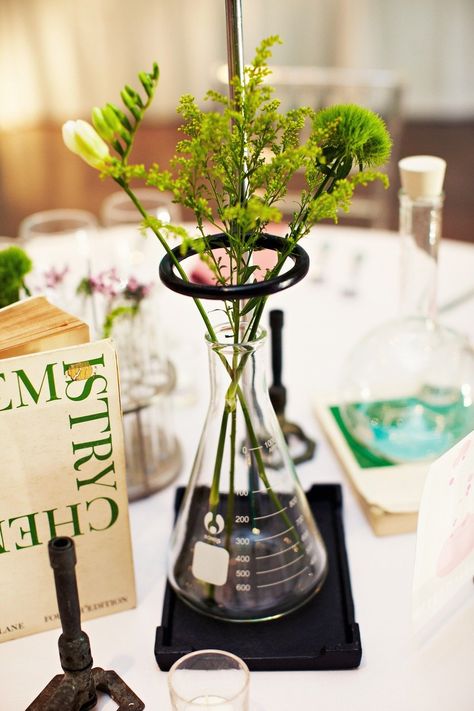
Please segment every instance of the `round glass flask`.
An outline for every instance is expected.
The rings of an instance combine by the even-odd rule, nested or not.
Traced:
[[[431,192],[432,180],[440,169],[441,159],[423,156],[405,159],[407,188],[410,192],[402,190],[400,194],[401,284],[401,318],[387,322],[369,333],[354,349],[345,365],[341,388],[341,415],[347,429],[357,442],[377,458],[398,463],[427,461],[438,457],[474,428],[474,353],[465,336],[439,324],[436,311],[437,258],[440,240],[443,194],[424,194],[425,189]]]
[[[278,617],[299,607],[320,589],[327,571],[326,550],[299,482],[268,394],[262,351],[267,336],[262,330],[253,342],[233,343],[233,332],[225,325],[217,330],[218,342],[208,341],[211,383],[210,405],[192,471],[172,537],[169,560],[169,581],[182,599],[199,611],[214,617],[236,622],[266,620]]]

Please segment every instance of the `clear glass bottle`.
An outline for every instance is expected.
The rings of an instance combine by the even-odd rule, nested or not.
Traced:
[[[341,414],[345,425],[352,436],[375,456],[394,462],[413,462],[434,459],[448,449],[474,428],[474,355],[466,337],[441,325],[437,320],[436,305],[437,267],[438,251],[441,233],[443,194],[424,195],[424,175],[421,170],[414,184],[408,183],[410,194],[402,188],[400,196],[401,270],[401,318],[384,324],[367,335],[353,351],[344,368],[341,390],[342,399]],[[415,165],[432,165],[425,160]]]
[[[189,483],[185,493],[171,541],[168,572],[170,583],[183,600],[199,611],[217,618],[235,621],[255,621],[276,618],[299,607],[319,590],[325,578],[327,567],[327,556],[325,547],[298,479],[268,394],[262,350],[267,335],[262,331],[254,342],[229,343],[230,329],[223,327],[218,331],[219,343],[208,341],[210,365],[211,395],[209,408]]]

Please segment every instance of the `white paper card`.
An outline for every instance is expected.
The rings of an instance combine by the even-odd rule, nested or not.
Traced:
[[[228,550],[199,541],[195,545],[193,555],[192,572],[195,578],[217,586],[221,586],[225,584],[228,576],[229,560],[229,555]]]
[[[416,632],[431,632],[468,599],[474,596],[474,430],[429,467],[423,492],[419,513],[413,589],[413,621]]]

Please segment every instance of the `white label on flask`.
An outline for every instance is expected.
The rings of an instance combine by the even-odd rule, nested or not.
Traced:
[[[197,542],[194,547],[192,569],[193,576],[205,582],[219,586],[224,585],[227,581],[229,562],[229,554],[227,550],[202,542]]]

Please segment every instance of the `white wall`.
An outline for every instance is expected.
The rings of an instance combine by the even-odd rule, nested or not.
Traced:
[[[224,0],[0,0],[0,129],[44,119],[61,120],[72,117],[88,117],[92,106],[118,100],[119,91],[126,82],[136,85],[136,74],[157,59],[161,68],[160,90],[153,108],[154,115],[172,117],[180,94],[188,92],[201,96],[210,85],[215,66],[226,60]],[[274,64],[311,64],[395,69],[401,72],[407,84],[406,113],[436,117],[474,117],[474,0],[288,0],[243,0],[245,48],[245,59],[249,60],[258,41],[269,34],[280,34],[285,44],[274,52]]]

